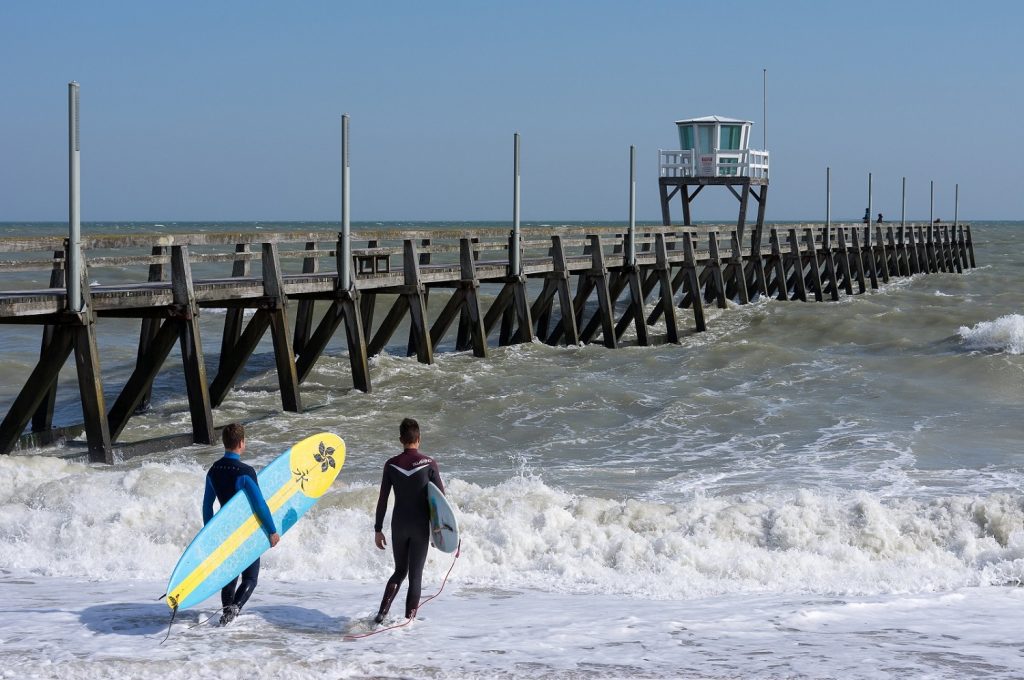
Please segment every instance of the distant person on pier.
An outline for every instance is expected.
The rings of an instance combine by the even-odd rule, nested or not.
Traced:
[[[437,463],[431,458],[420,453],[420,429],[416,419],[404,418],[400,425],[399,439],[404,448],[402,453],[387,460],[384,466],[375,519],[375,546],[383,551],[388,543],[382,530],[390,494],[394,489],[395,499],[391,524],[395,569],[387,584],[375,621],[382,624],[406,574],[409,580],[404,617],[413,619],[419,606],[422,576],[430,539],[430,515],[427,500],[427,483],[432,482],[444,493],[444,488]]]
[[[941,223],[941,219],[939,218],[935,218],[934,223],[935,224],[939,224]]]
[[[866,207],[865,212],[865,213],[862,219],[863,224],[870,224],[870,209]]]
[[[207,473],[203,509],[204,526],[214,515],[213,504],[215,497],[222,507],[239,491],[245,492],[263,529],[267,532],[271,547],[276,546],[280,539],[270,510],[259,488],[255,470],[250,466],[241,462],[240,457],[246,450],[245,429],[240,423],[231,423],[223,429],[222,437],[225,450],[224,456],[213,464]],[[242,572],[240,586],[237,577],[222,589],[221,596],[223,611],[220,621],[220,625],[227,625],[234,619],[250,597],[257,584],[261,561],[257,559]]]
[[[878,213],[877,220],[876,224],[883,224],[884,222],[882,213]]]

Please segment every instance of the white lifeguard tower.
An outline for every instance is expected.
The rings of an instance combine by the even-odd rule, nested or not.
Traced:
[[[713,115],[676,121],[680,149],[659,151],[659,186],[664,226],[671,226],[670,201],[678,193],[681,197],[683,213],[683,225],[691,225],[690,203],[706,185],[720,185],[728,187],[740,202],[737,230],[741,240],[745,228],[748,199],[752,195],[758,203],[757,225],[753,234],[752,246],[759,244],[763,225],[769,178],[769,151],[749,148],[752,122]],[[696,187],[691,193],[690,186]]]

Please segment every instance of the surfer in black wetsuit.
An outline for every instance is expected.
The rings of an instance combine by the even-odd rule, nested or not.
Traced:
[[[406,618],[414,618],[419,605],[422,575],[429,545],[430,521],[426,490],[428,481],[432,482],[444,493],[444,488],[436,461],[419,452],[420,430],[417,421],[407,417],[400,424],[400,440],[405,448],[402,453],[386,461],[376,510],[375,529],[375,545],[383,551],[387,543],[382,531],[389,495],[394,489],[395,501],[392,517],[392,546],[396,570],[389,579],[375,622],[382,623],[401,584],[407,575],[409,580],[405,613]]]
[[[259,488],[255,469],[239,461],[246,448],[244,428],[240,423],[231,423],[223,429],[222,437],[225,449],[225,455],[213,464],[207,474],[203,508],[204,526],[214,516],[213,502],[216,497],[222,507],[239,491],[245,492],[263,529],[267,532],[271,547],[276,546],[280,539],[269,508]],[[221,590],[223,611],[220,621],[220,625],[227,625],[235,618],[256,587],[261,561],[257,559],[242,572],[240,586],[236,577]]]

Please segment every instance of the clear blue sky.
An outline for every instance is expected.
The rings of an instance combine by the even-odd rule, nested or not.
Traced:
[[[754,147],[762,140],[762,69],[767,68],[767,145],[773,157],[768,219],[823,219],[825,166],[833,167],[833,216],[859,219],[866,204],[867,172],[874,172],[875,206],[890,219],[899,217],[900,177],[907,176],[909,217],[928,217],[928,180],[936,181],[936,215],[952,219],[954,182],[960,182],[962,219],[1023,219],[1024,81],[1020,52],[1024,2],[822,2],[533,2],[75,2],[4,0],[0,13],[0,221],[67,219],[67,81],[81,82],[82,214],[83,220],[339,220],[340,114],[352,114],[352,220],[510,220],[513,132],[522,133],[522,215],[524,220],[625,220],[627,211],[628,146],[638,145],[638,218],[659,219],[656,151],[677,146],[674,119],[712,114],[755,120]],[[735,219],[737,201],[722,189],[700,194],[694,219]]]

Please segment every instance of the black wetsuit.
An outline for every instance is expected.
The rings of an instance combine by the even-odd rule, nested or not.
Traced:
[[[208,472],[203,506],[204,524],[209,522],[213,514],[213,498],[216,497],[222,507],[239,491],[244,491],[248,496],[251,504],[264,529],[270,534],[277,532],[269,509],[259,489],[256,472],[252,467],[240,461],[237,453],[226,452],[224,457],[215,462]],[[222,607],[233,605],[240,609],[247,601],[256,587],[261,561],[257,559],[242,572],[240,586],[237,577],[224,587],[221,592]]]
[[[387,585],[382,609],[385,613],[403,580],[408,575],[409,582],[406,603],[406,617],[412,617],[419,605],[422,575],[429,545],[430,531],[426,487],[428,481],[433,482],[443,493],[444,489],[437,464],[433,459],[422,454],[416,449],[406,449],[403,453],[388,460],[385,464],[376,512],[375,531],[382,531],[389,496],[392,489],[396,493],[391,525],[395,570]]]

